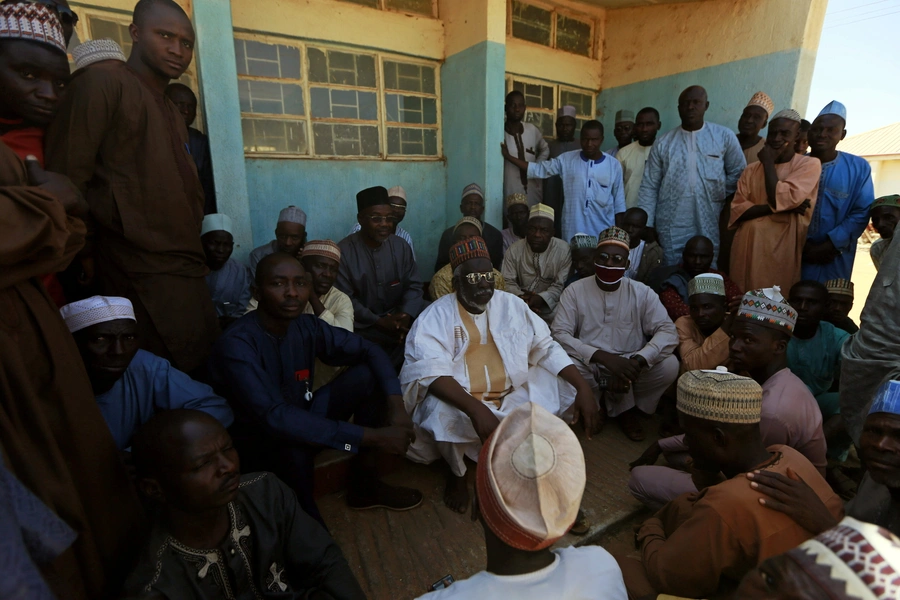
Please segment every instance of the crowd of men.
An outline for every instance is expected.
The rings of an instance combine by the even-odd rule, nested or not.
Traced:
[[[191,64],[195,37],[190,19],[173,0],[140,0],[134,9],[129,58],[110,40],[87,41],[76,48],[71,76],[66,52],[77,17],[65,0],[0,2],[0,209],[6,229],[0,256],[0,598],[364,598],[364,593],[315,504],[314,460],[324,447],[352,453],[346,500],[349,509],[413,510],[424,501],[421,491],[382,482],[378,467],[385,453],[445,465],[447,510],[471,511],[484,528],[487,569],[428,598],[654,598],[661,593],[693,598],[900,598],[900,377],[900,346],[891,332],[899,309],[900,246],[890,244],[900,213],[900,195],[876,198],[866,161],[836,149],[846,132],[847,109],[833,100],[809,122],[790,107],[778,111],[764,91],[753,94],[734,131],[703,119],[709,103],[703,87],[689,86],[677,99],[681,123],[663,134],[658,109],[617,112],[614,148],[603,152],[604,126],[592,119],[577,127],[574,107],[561,107],[551,143],[528,121],[524,96],[515,90],[506,97],[504,169],[506,228],[484,222],[485,196],[478,182],[462,189],[459,221],[441,235],[432,281],[422,281],[411,234],[399,226],[408,208],[404,187],[369,187],[356,195],[357,221],[343,240],[307,240],[307,212],[291,205],[278,214],[273,240],[253,250],[248,265],[233,258],[232,219],[217,211],[208,140],[193,127],[197,97],[176,80]],[[662,436],[633,461],[628,489],[655,513],[635,530],[636,553],[614,557],[598,546],[550,549],[564,534],[588,531],[580,500],[589,477],[582,449],[611,420],[635,443],[659,412]],[[870,252],[879,271],[858,327],[850,318],[857,239],[870,221],[881,236]],[[854,483],[842,468],[857,457],[867,469],[852,500]]]

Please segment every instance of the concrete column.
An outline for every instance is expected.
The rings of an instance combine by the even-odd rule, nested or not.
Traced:
[[[199,85],[214,171],[218,210],[230,216],[234,225],[234,259],[245,260],[253,248],[246,172],[243,146],[236,66],[234,50],[231,2],[224,0],[193,0],[193,22],[197,39],[195,54],[199,75]]]

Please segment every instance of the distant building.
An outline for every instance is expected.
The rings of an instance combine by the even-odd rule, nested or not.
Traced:
[[[848,137],[838,145],[838,150],[863,157],[871,166],[876,197],[893,194],[900,194],[900,122]]]

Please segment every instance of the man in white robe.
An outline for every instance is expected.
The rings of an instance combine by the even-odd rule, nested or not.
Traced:
[[[727,197],[736,192],[737,182],[746,165],[743,152],[735,134],[729,129],[718,124],[704,122],[704,115],[709,106],[706,92],[701,86],[690,86],[679,95],[678,106],[682,124],[663,135],[653,145],[645,166],[638,198],[638,206],[648,212],[648,226],[656,227],[664,254],[664,265],[677,265],[687,240],[697,235],[702,235],[712,240],[717,257],[719,246],[719,218]]]
[[[538,163],[548,159],[550,152],[549,146],[540,130],[534,125],[525,121],[526,108],[524,95],[515,89],[506,96],[505,107],[506,118],[505,125],[505,143],[511,153],[520,160],[526,163]],[[516,163],[504,161],[504,199],[515,193],[527,194],[529,207],[541,202],[543,195],[543,182],[538,179],[529,179],[526,170]]]
[[[528,402],[536,403],[557,416],[572,415],[572,422],[582,417],[589,437],[595,428],[598,411],[591,389],[562,348],[552,339],[548,326],[523,301],[511,294],[494,290],[493,271],[484,241],[478,236],[458,242],[450,252],[455,293],[441,297],[425,310],[414,323],[407,337],[405,361],[400,377],[406,407],[415,426],[416,438],[406,456],[415,462],[428,463],[443,457],[450,467],[444,501],[453,510],[464,513],[469,503],[465,457],[476,461],[483,442],[511,410]]]

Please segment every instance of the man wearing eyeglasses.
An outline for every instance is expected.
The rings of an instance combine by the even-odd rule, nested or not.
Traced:
[[[380,345],[391,357],[393,363],[398,369],[403,359],[403,343],[413,321],[424,307],[423,285],[418,275],[416,262],[410,245],[392,233],[397,220],[388,192],[384,187],[376,186],[357,193],[358,220],[361,230],[348,236],[339,243],[342,259],[335,286],[350,297],[354,307],[354,332]]]
[[[398,225],[405,219],[407,208],[407,199],[405,189],[401,186],[395,186],[388,189],[388,194],[391,208],[393,209],[396,219],[393,231],[394,235],[407,242],[413,251],[413,258],[415,258],[415,253],[414,246],[410,233]],[[359,232],[361,228],[360,224],[356,223],[350,231],[348,235]]]
[[[594,255],[595,277],[582,279],[568,286],[561,295],[552,329],[553,335],[566,350],[580,372],[590,383],[609,416],[618,417],[618,422],[626,436],[635,441],[645,439],[638,413],[653,414],[663,393],[676,378],[679,370],[678,362],[673,353],[678,343],[677,331],[656,294],[650,287],[625,277],[630,249],[628,233],[617,227],[611,227],[598,234],[599,243]]]
[[[454,244],[449,253],[454,293],[441,297],[425,310],[412,326],[407,339],[404,366],[400,375],[406,409],[410,414],[416,430],[416,438],[406,456],[415,462],[429,463],[442,458],[449,464],[444,503],[454,511],[465,512],[469,504],[466,457],[476,462],[481,445],[507,414],[518,406],[531,402],[573,422],[582,418],[588,437],[594,432],[598,411],[591,389],[559,344],[552,339],[548,325],[515,295],[495,290],[495,277],[486,243],[481,237],[471,237]]]

